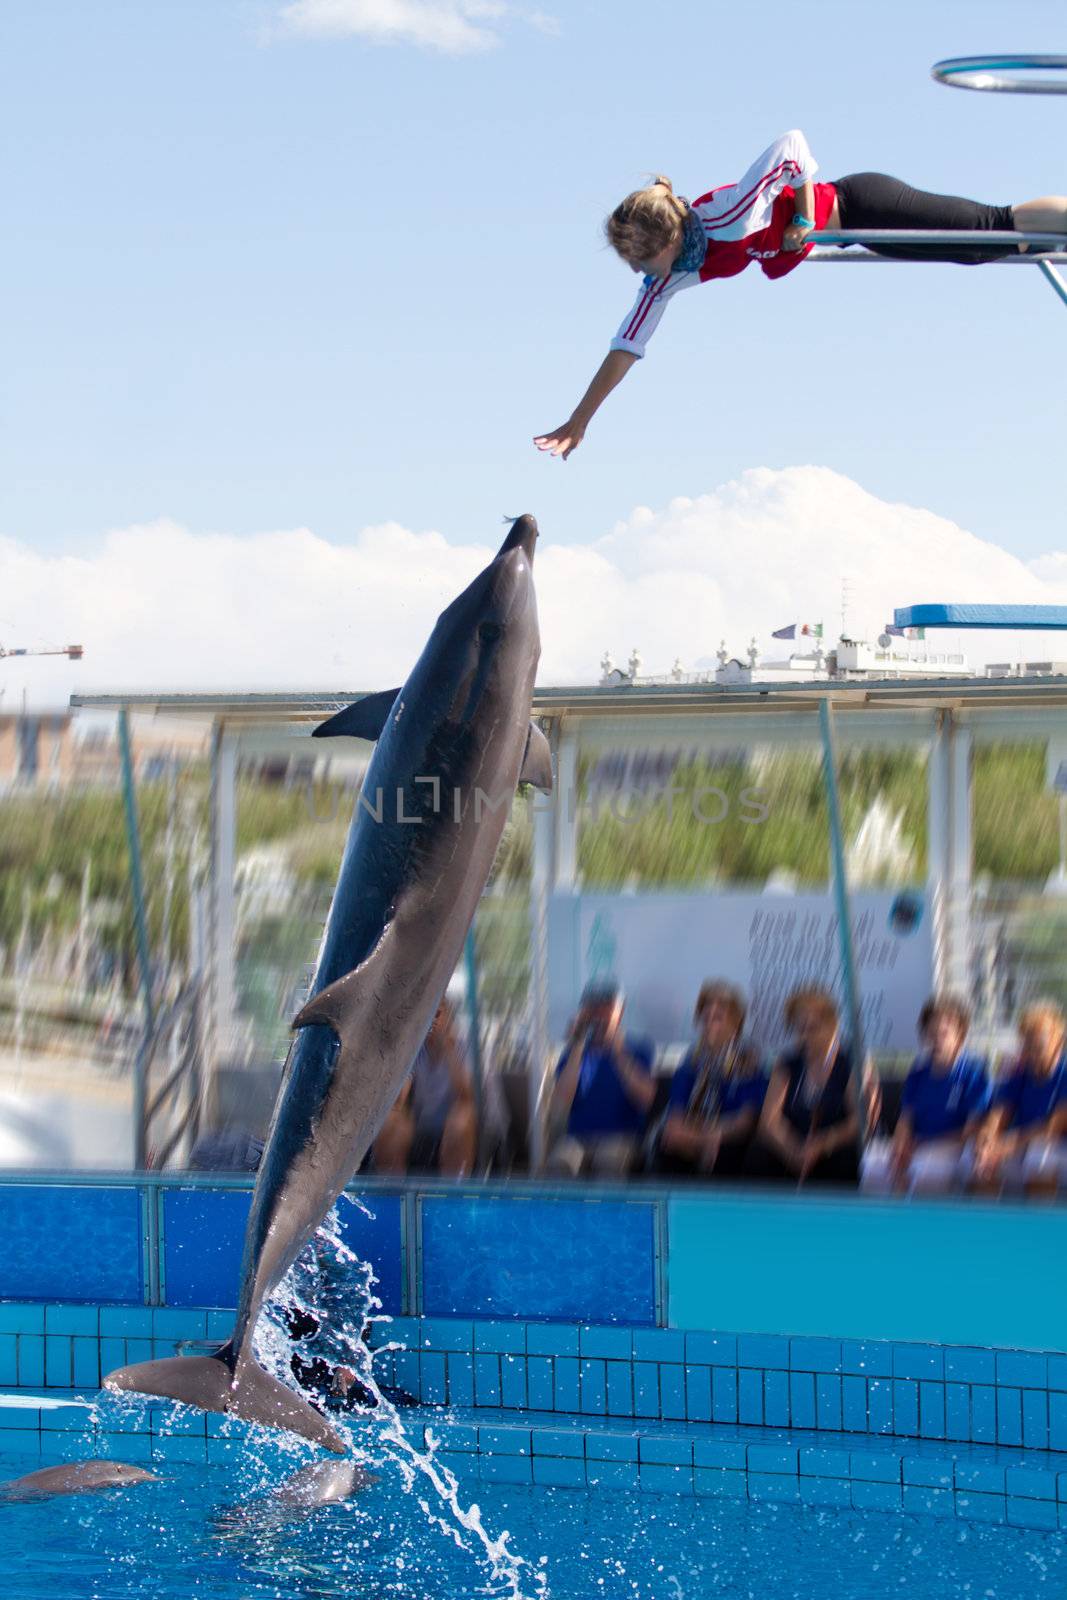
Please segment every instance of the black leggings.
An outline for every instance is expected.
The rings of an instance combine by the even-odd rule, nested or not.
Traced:
[[[1017,231],[1011,206],[995,206],[953,196],[939,195],[915,189],[895,178],[874,171],[849,175],[835,182],[841,229],[1001,230]],[[872,252],[892,258],[974,264],[995,260],[1016,252],[1016,245],[960,247],[954,251],[942,246],[870,245]]]

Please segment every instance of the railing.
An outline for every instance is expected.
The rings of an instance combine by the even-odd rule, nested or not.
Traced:
[[[202,1040],[203,983],[195,979],[186,985],[172,1004],[158,1011],[138,1046],[133,1065],[134,1166],[137,1171],[162,1170],[180,1154],[187,1154],[199,1132],[202,1097]]]

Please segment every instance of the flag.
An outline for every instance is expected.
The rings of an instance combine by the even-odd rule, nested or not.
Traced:
[[[791,640],[795,638],[798,625],[794,623],[773,632],[771,636],[776,639],[784,639]]]
[[[925,626],[921,626],[911,628],[906,632],[909,639],[916,640],[925,640]]]
[[[905,637],[905,629],[894,624],[886,624],[884,631],[888,635],[892,637]]]
[[[809,637],[821,639],[823,635],[823,626],[821,622],[816,624],[804,623],[795,623],[775,631],[771,634],[772,638],[794,640],[798,634],[803,637]]]
[[[823,635],[823,623],[813,624],[802,624],[801,631],[802,635],[821,639]]]

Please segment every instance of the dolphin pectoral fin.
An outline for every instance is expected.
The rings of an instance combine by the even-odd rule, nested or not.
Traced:
[[[173,1357],[124,1367],[109,1374],[104,1381],[105,1388],[173,1399],[200,1409],[230,1415],[271,1428],[293,1432],[338,1454],[345,1454],[345,1443],[324,1417],[301,1396],[250,1360],[239,1363],[234,1373],[225,1359],[218,1358],[228,1347],[211,1357]]]
[[[365,696],[356,702],[338,712],[313,729],[311,737],[319,738],[345,736],[362,738],[374,742],[380,737],[401,691],[397,688]]]
[[[523,763],[519,776],[519,783],[529,783],[546,793],[552,792],[553,780],[550,745],[544,734],[532,721],[529,726]]]
[[[344,1022],[349,1008],[350,981],[354,976],[354,972],[345,975],[310,998],[293,1019],[291,1025],[292,1029],[297,1030],[314,1025],[322,1025],[330,1027],[339,1039],[343,1039]]]

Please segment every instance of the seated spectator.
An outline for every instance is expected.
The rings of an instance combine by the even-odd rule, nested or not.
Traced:
[[[963,1051],[971,1019],[964,1003],[948,997],[928,999],[920,1012],[919,1029],[923,1049],[912,1064],[904,1084],[898,1119],[892,1142],[880,1150],[868,1149],[863,1160],[864,1187],[885,1192],[892,1188],[916,1194],[945,1193],[965,1186],[973,1170],[973,1141],[988,1111],[990,1091],[986,1065],[981,1058]]]
[[[411,1168],[439,1171],[442,1175],[460,1177],[470,1174],[477,1154],[477,1124],[472,1079],[457,1032],[452,1004],[447,998],[441,1002],[428,1035],[413,1064],[409,1078],[384,1123],[373,1148],[373,1170],[378,1174],[403,1175]]]
[[[724,982],[706,982],[700,990],[695,1011],[698,1041],[673,1074],[667,1111],[658,1139],[655,1166],[659,1172],[682,1176],[732,1177],[741,1174],[767,1089],[767,1079],[753,1050],[742,1041],[747,1006],[740,992]]]
[[[566,1131],[550,1150],[548,1171],[578,1176],[587,1171],[600,1175],[622,1176],[632,1169],[656,1091],[652,1076],[653,1048],[648,1042],[630,1040],[621,1029],[625,998],[618,984],[610,981],[588,984],[568,1033],[568,1043],[558,1063],[549,1109],[550,1122]]]
[[[819,988],[796,990],[785,1003],[784,1018],[797,1043],[782,1054],[774,1066],[746,1170],[755,1177],[769,1180],[857,1185],[859,1173],[859,1119],[850,1048],[841,1039],[838,1012],[832,996]]]
[[[1067,1170],[1067,1058],[1064,1053],[1067,1023],[1059,1006],[1044,1000],[1025,1009],[1019,1020],[1020,1053],[1016,1061],[994,1087],[991,1108],[976,1142],[975,1187],[990,1194],[1004,1188],[1039,1193],[1055,1192]]]

